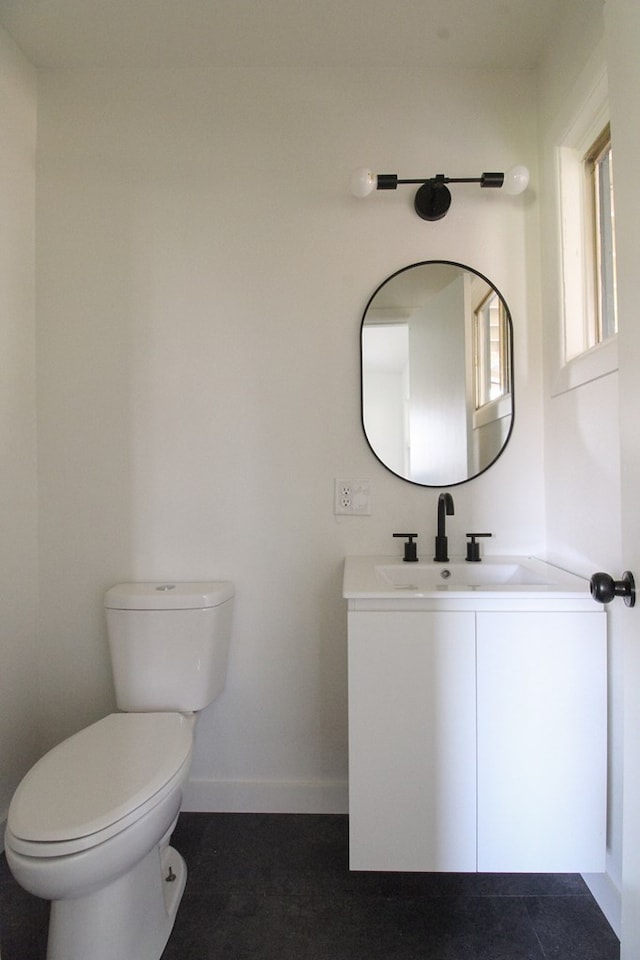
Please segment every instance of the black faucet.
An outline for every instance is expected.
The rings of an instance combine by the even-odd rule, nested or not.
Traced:
[[[441,493],[438,500],[437,519],[437,535],[435,539],[435,552],[434,561],[439,562],[449,562],[448,551],[448,543],[446,533],[446,515],[454,515],[454,504],[453,499],[450,493]]]

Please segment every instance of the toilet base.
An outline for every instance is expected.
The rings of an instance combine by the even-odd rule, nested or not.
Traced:
[[[187,869],[182,857],[172,846],[155,846],[132,870],[107,886],[87,896],[76,899],[53,901],[51,905],[47,960],[150,960],[159,960],[170,936],[186,882]]]

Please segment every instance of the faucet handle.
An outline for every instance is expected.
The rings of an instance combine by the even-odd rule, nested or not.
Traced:
[[[477,562],[481,561],[480,550],[480,545],[476,542],[476,538],[483,537],[491,537],[492,533],[466,533],[465,536],[470,538],[470,540],[467,544],[467,551],[466,560],[470,562]]]
[[[404,555],[403,560],[406,562],[415,562],[418,560],[417,551],[417,546],[413,541],[418,538],[418,533],[394,533],[392,537],[403,538],[408,541],[404,544]]]

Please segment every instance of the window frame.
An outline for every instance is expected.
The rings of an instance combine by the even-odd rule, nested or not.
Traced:
[[[602,343],[617,333],[617,308],[615,258],[615,214],[612,178],[613,174],[613,156],[610,124],[608,123],[590,147],[584,159],[584,174],[591,233],[591,248],[588,266],[591,272],[591,290],[594,302],[595,320],[595,329],[589,332],[594,341],[590,346]],[[608,271],[609,259],[603,243],[605,228],[601,227],[603,203],[601,199],[603,158],[608,154],[609,160],[609,169],[608,178],[611,197],[611,211],[610,215],[611,233],[610,239],[612,267],[611,271],[613,324],[614,330],[609,334],[604,328],[609,325],[609,318],[603,306],[607,285],[603,277]]]
[[[510,373],[508,360],[509,356],[509,333],[504,302],[495,290],[490,290],[473,311],[473,344],[475,413],[511,395]],[[498,321],[497,347],[499,374],[498,386],[499,392],[492,396],[492,356],[490,330],[491,326],[489,312],[492,301],[496,302]]]
[[[556,191],[558,218],[561,332],[559,337],[556,373],[550,386],[553,397],[615,371],[619,365],[617,335],[596,343],[589,330],[595,329],[595,306],[592,263],[591,205],[585,182],[585,158],[600,134],[609,125],[609,114],[606,71],[601,72],[555,142],[556,158]]]

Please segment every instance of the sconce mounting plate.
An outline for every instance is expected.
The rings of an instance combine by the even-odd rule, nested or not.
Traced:
[[[436,221],[443,218],[448,211],[451,204],[451,193],[445,185],[436,181],[430,180],[424,183],[415,194],[414,207],[416,212],[423,220]]]

